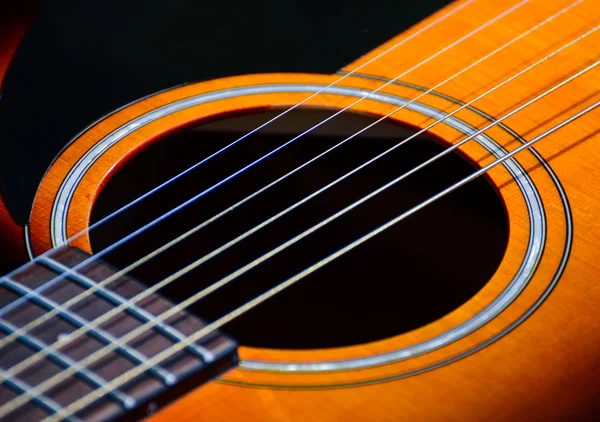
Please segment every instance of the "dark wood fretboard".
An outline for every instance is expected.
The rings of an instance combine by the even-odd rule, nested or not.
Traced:
[[[200,319],[182,310],[161,322],[156,317],[172,308],[174,304],[159,295],[151,294],[141,300],[124,306],[122,311],[95,327],[90,327],[91,322],[122,305],[146,289],[143,285],[129,277],[122,276],[98,288],[99,283],[115,274],[116,270],[96,258],[82,265],[90,256],[76,248],[62,248],[32,263],[19,272],[0,279],[0,340],[9,338],[9,343],[0,349],[0,408],[17,398],[27,399],[25,403],[2,417],[0,421],[37,421],[58,414],[72,403],[92,392],[110,384],[112,380],[140,365],[148,365],[148,370],[78,412],[68,420],[105,421],[120,419],[136,420],[159,408],[168,402],[229,369],[237,364],[237,346],[231,339],[216,331],[193,343],[166,360],[155,364],[148,364],[152,358],[206,326]],[[109,345],[117,346],[90,365],[80,365],[82,360]],[[148,329],[126,343],[119,339],[148,322],[156,322]],[[68,307],[61,305],[95,286],[95,290],[88,297]],[[70,374],[65,380],[47,389],[49,379],[67,370]],[[20,329],[53,311],[55,316],[31,329]],[[46,355],[33,364],[14,370],[22,362],[41,352]],[[88,331],[78,337],[72,333],[86,326]],[[56,351],[48,348],[57,342]]]

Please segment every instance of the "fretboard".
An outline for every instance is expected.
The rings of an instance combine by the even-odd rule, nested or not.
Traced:
[[[60,415],[65,408],[89,394],[110,385],[111,381],[135,367],[146,365],[149,369],[118,388],[104,394],[102,398],[83,408],[68,420],[106,421],[124,418],[131,420],[139,419],[179,396],[236,365],[237,361],[237,346],[231,339],[216,331],[193,343],[166,360],[153,364],[150,359],[206,326],[199,318],[181,310],[163,321],[156,318],[175,305],[157,294],[151,294],[139,301],[126,304],[133,297],[144,291],[144,286],[130,277],[122,276],[102,286],[97,285],[115,274],[116,270],[96,259],[82,265],[91,256],[75,248],[62,248],[49,256],[37,260],[16,274],[0,279],[0,342],[7,340],[7,344],[0,349],[0,408],[15,407],[0,420],[17,422],[38,421],[52,415]],[[123,342],[119,339],[150,321],[149,327],[129,341]],[[93,321],[121,306],[123,310],[95,327]],[[101,357],[89,365],[79,363],[110,345],[113,350],[103,351]],[[61,305],[90,289],[95,289],[87,297],[71,306]],[[51,312],[56,314],[40,324],[38,320]],[[66,379],[56,383],[57,375]]]

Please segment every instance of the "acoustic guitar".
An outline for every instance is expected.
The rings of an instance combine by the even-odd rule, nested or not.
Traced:
[[[400,421],[444,421],[597,420],[600,416],[600,192],[600,0],[460,0],[446,6],[335,71],[243,72],[252,33],[235,39],[240,64],[219,77],[200,77],[114,107],[70,140],[54,135],[63,124],[60,110],[45,107],[52,119],[23,123],[14,117],[38,106],[11,91],[24,68],[52,72],[57,62],[36,62],[24,49],[53,37],[69,46],[82,42],[57,26],[45,40],[26,33],[32,14],[7,26],[2,48],[3,126],[15,137],[1,141],[27,153],[3,158],[0,228],[7,272],[0,280],[0,421]],[[103,50],[101,30],[89,73],[109,72],[105,80],[141,80],[146,76],[101,66],[103,53],[127,64],[127,50]],[[86,86],[73,84],[88,100],[70,105],[75,116],[96,112],[96,98],[111,98],[110,85],[97,85],[92,77]],[[149,28],[162,22],[161,16],[127,8],[126,1],[105,33],[127,26],[127,16],[142,15]],[[282,4],[255,31],[297,31]],[[242,21],[252,23],[251,3],[231,11],[231,27]],[[20,82],[31,97],[46,85],[31,79]],[[34,130],[44,134],[35,147],[17,140]],[[105,16],[99,13],[78,20],[81,29]],[[13,200],[33,185],[30,204]],[[271,40],[285,50],[291,41],[282,36]],[[189,17],[200,27],[211,15]],[[294,47],[309,61],[312,50]],[[75,13],[65,6],[55,18]],[[206,67],[219,56],[206,54]]]

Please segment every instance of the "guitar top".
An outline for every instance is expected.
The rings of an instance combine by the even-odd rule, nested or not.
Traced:
[[[12,5],[2,18],[0,128],[0,228],[3,276],[0,280],[0,421],[300,421],[597,420],[600,416],[600,321],[599,317],[600,194],[600,0],[488,0],[428,1],[418,10],[404,3],[351,5],[242,3],[226,7],[185,2],[128,1],[92,4],[61,1]]]

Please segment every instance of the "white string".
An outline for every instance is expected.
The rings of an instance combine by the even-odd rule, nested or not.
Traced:
[[[302,238],[308,235],[329,222],[385,189],[398,181],[404,175],[374,192],[368,196],[360,200],[298,236],[285,243],[223,279],[188,299],[176,307],[164,313],[158,317],[159,322],[163,320],[185,308],[206,295],[207,293],[215,290],[221,286],[253,268],[276,254]],[[469,137],[471,138],[495,125],[519,111],[558,89],[591,69],[600,63],[596,62],[581,71],[559,83],[543,93],[512,111]],[[153,326],[157,323],[153,321],[145,324],[122,338],[123,340],[132,338],[149,325]],[[65,377],[65,373],[71,372],[67,370],[39,385],[36,389],[45,388],[48,383],[57,382],[61,382],[57,378]],[[115,345],[110,345],[88,357],[84,362],[102,352],[109,352]],[[585,36],[597,29],[597,28],[577,38],[577,40],[581,40]],[[0,409],[0,413],[3,409],[4,407]]]
[[[310,274],[402,220],[415,213],[435,201],[478,177],[522,151],[529,148],[537,142],[600,106],[600,100],[590,106],[522,145],[506,155],[481,169],[420,204],[414,207],[380,227],[355,241],[319,262],[301,272],[222,317],[180,342],[158,354],[150,360],[150,364],[157,364],[169,358],[203,337],[209,334],[295,283]],[[43,422],[54,422],[61,421],[70,416],[124,384],[130,381],[147,370],[145,366],[139,365],[116,378],[107,385],[98,389],[69,405],[58,414],[47,417]],[[599,61],[584,69],[579,75],[586,72],[600,63]]]
[[[570,5],[514,38],[505,44],[472,63],[468,66],[434,86],[375,122],[349,137],[310,160],[231,206],[209,219],[193,228],[131,264],[94,286],[88,289],[64,303],[63,307],[68,308],[89,296],[99,289],[138,267],[183,240],[224,216],[235,209],[309,165],[384,119],[406,107],[489,58],[573,8],[585,0],[579,0]],[[25,331],[29,331],[54,317],[60,310],[52,310],[21,328]],[[161,282],[155,286],[155,290],[147,291],[146,296],[129,299],[135,303],[166,285]],[[14,340],[18,336],[14,333],[0,340],[0,348]],[[383,156],[381,155],[355,170],[355,172]],[[415,135],[393,148],[398,147],[415,137]],[[343,179],[339,179],[327,187],[328,189]],[[461,108],[445,118],[447,118],[461,110]],[[480,96],[470,102],[466,106],[477,100]],[[394,150],[390,148],[384,155]],[[74,339],[86,332],[81,332]],[[491,90],[481,95],[487,95]],[[322,193],[324,189],[314,195]],[[349,177],[351,173],[343,177]],[[288,209],[286,213],[292,210]]]

